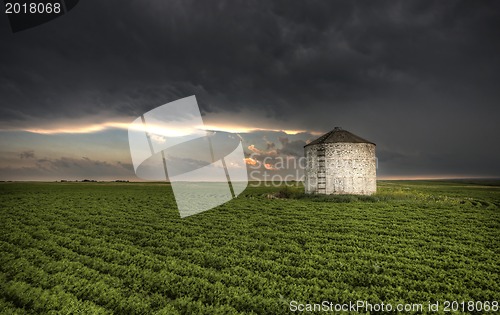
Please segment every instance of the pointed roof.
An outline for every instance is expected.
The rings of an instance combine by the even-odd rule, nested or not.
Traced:
[[[376,144],[351,133],[350,132],[339,127],[335,127],[333,130],[321,136],[315,140],[305,145],[304,147],[317,144],[330,143],[365,143]]]

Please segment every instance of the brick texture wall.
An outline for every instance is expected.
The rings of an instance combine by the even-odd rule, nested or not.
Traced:
[[[370,195],[376,192],[376,168],[375,145],[368,143],[324,143],[305,147],[306,160],[305,189],[306,193],[333,194],[351,194]]]

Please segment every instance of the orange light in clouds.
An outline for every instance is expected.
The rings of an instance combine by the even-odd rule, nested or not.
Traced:
[[[60,134],[69,133],[78,134],[100,132],[109,129],[121,129],[128,130],[130,123],[122,122],[105,122],[98,124],[80,125],[77,123],[73,125],[55,126],[51,128],[42,128],[24,129],[24,131],[41,134]],[[280,132],[290,135],[294,135],[303,132],[309,132],[305,130],[288,130],[278,129],[256,128],[241,126],[237,126],[221,124],[222,125],[206,125],[201,129],[237,133],[249,133],[261,131]],[[185,135],[188,130],[169,129],[162,126],[155,127],[155,126],[148,125],[148,130],[155,133],[174,136]],[[309,131],[310,134],[317,135],[322,134],[321,132]]]
[[[290,130],[276,129],[258,128],[254,128],[238,126],[224,125],[205,125],[205,129],[217,131],[222,131],[234,133],[248,133],[260,131],[264,131],[283,132],[286,134],[293,135],[303,132],[308,132],[305,130]],[[316,134],[321,134],[323,133],[311,132],[309,133]]]
[[[130,127],[130,123],[116,122],[108,122],[100,124],[95,124],[83,126],[61,127],[47,128],[29,129],[25,129],[24,131],[41,134],[55,134],[72,133],[74,134],[91,133],[102,131],[109,129],[121,129],[126,130]],[[157,126],[149,124],[147,126],[147,131],[157,134],[167,136],[182,136],[193,132],[193,128],[185,128],[169,129],[162,126]],[[139,129],[146,131],[146,127],[144,127]]]
[[[258,161],[252,158],[245,158],[245,162],[247,165],[251,165],[254,166],[258,164]]]
[[[92,133],[114,128],[117,129],[127,129],[129,124],[128,123],[114,122],[107,122],[100,124],[95,124],[83,126],[62,127],[48,128],[26,129],[24,131],[41,134],[53,134],[72,133],[77,134],[88,133]]]
[[[265,163],[264,166],[267,170],[276,170],[276,168],[272,165],[269,163]]]

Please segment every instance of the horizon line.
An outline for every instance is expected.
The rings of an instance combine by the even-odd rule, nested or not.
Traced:
[[[172,183],[169,181],[156,181],[134,180],[123,179],[105,180],[84,179],[74,180],[48,180],[50,179],[43,180],[39,180],[34,179],[30,180],[0,180],[0,183],[21,183],[25,182],[52,183]],[[483,180],[500,180],[500,175],[499,177],[493,176],[474,176],[470,177],[399,177],[381,178],[377,178],[377,181],[403,181],[408,180],[413,181],[436,180]],[[225,181],[184,181],[182,182],[203,183],[225,183]],[[256,180],[254,181],[248,181],[248,183],[260,182],[265,183],[270,183],[274,181],[259,180],[261,181]],[[302,182],[304,181],[298,180],[288,180],[291,182]],[[245,182],[243,181],[235,181],[238,182]]]

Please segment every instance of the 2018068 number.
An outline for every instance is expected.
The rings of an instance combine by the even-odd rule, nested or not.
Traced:
[[[7,2],[5,6],[5,13],[8,14],[44,14],[44,13],[48,14],[52,14],[52,13],[56,14],[61,13],[61,3],[38,3],[34,2],[28,3],[13,3]]]

